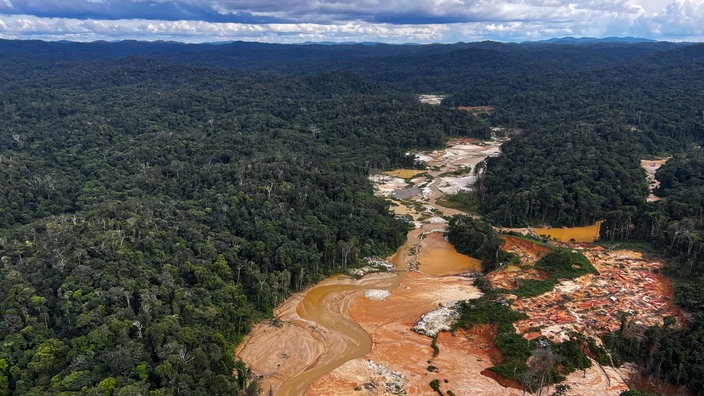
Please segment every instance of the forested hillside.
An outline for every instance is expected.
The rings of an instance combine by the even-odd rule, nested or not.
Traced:
[[[503,156],[489,159],[475,194],[485,217],[502,226],[537,225],[564,226],[585,225],[603,218],[602,238],[610,243],[637,242],[653,253],[668,256],[671,262],[667,270],[673,279],[676,303],[689,314],[689,323],[682,329],[674,329],[669,321],[650,329],[633,325],[625,316],[621,331],[606,337],[605,343],[617,365],[627,361],[637,362],[646,372],[678,386],[685,385],[701,394],[704,384],[704,312],[701,295],[704,290],[702,185],[704,180],[701,146],[704,140],[704,46],[696,45],[607,67],[601,65],[581,70],[524,76],[507,76],[470,87],[445,102],[463,105],[490,105],[495,107],[491,123],[517,129],[521,132],[503,147]],[[662,199],[656,202],[646,202],[645,172],[638,166],[641,159],[667,155],[675,156],[655,174],[662,184],[656,192]]]
[[[485,135],[488,131],[464,112],[421,104],[382,85],[342,71],[294,78],[198,66],[181,66],[140,58],[127,58],[113,62],[83,63],[34,69],[4,67],[0,103],[0,245],[0,339],[0,394],[92,393],[134,394],[157,390],[164,394],[230,394],[246,386],[246,369],[234,361],[234,347],[255,319],[264,317],[293,290],[297,290],[332,273],[357,264],[363,256],[390,254],[403,240],[408,226],[390,216],[387,201],[374,197],[366,176],[377,169],[413,165],[413,158],[404,154],[411,148],[440,146],[448,133]]]
[[[534,76],[510,76],[468,86],[465,91],[445,101],[463,105],[490,105],[496,108],[491,121],[496,125],[522,129],[524,133],[503,146],[504,156],[490,159],[479,189],[479,198],[483,211],[497,223],[508,226],[529,225],[585,225],[604,217],[607,212],[632,213],[645,205],[646,183],[638,161],[648,156],[682,151],[691,143],[701,142],[704,137],[704,78],[704,45],[669,51],[676,56],[688,55],[688,61],[670,62],[648,57],[639,61],[616,67],[599,66],[590,70],[562,71],[549,75],[537,72]]]
[[[502,44],[493,42],[419,46],[361,45],[279,45],[248,43],[189,45],[174,43],[51,43],[0,40],[0,339],[0,394],[95,393],[226,394],[247,388],[245,368],[233,360],[233,349],[254,320],[265,316],[291,292],[355,263],[367,255],[390,253],[402,241],[407,227],[389,216],[387,202],[374,197],[367,178],[369,172],[414,164],[407,150],[440,146],[451,136],[489,136],[488,125],[506,128],[514,134],[500,156],[487,161],[475,195],[485,218],[495,225],[581,225],[605,218],[603,233],[610,242],[636,241],[672,258],[677,302],[692,314],[688,327],[644,329],[615,335],[610,345],[615,356],[636,361],[672,382],[704,389],[703,236],[702,206],[704,119],[704,45],[661,43]],[[661,201],[646,204],[646,184],[640,158],[671,154],[675,157],[659,171]],[[443,106],[419,105],[411,93],[449,94]],[[479,120],[453,107],[460,106],[493,106],[493,111]]]

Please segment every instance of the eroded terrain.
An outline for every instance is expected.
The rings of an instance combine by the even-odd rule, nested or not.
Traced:
[[[646,174],[646,179],[648,183],[649,187],[649,194],[647,198],[647,202],[654,202],[659,200],[660,198],[653,193],[660,185],[660,182],[656,179],[655,174],[659,168],[672,158],[670,157],[663,158],[659,158],[648,160],[641,160],[640,165],[645,170]]]
[[[396,394],[420,395],[433,394],[429,382],[438,379],[443,391],[452,390],[453,394],[499,395],[523,395],[519,385],[499,378],[486,370],[501,358],[493,342],[495,331],[491,326],[480,326],[454,332],[439,332],[436,344],[440,353],[434,356],[430,337],[411,330],[425,316],[436,322],[429,327],[442,327],[455,301],[478,297],[482,294],[473,286],[471,274],[480,269],[477,261],[457,253],[444,238],[448,217],[462,212],[437,205],[440,197],[466,189],[474,181],[476,165],[489,155],[499,154],[500,141],[453,140],[447,149],[416,155],[427,164],[427,170],[400,170],[370,177],[379,194],[393,201],[392,211],[414,222],[416,228],[409,233],[406,243],[388,260],[399,272],[373,274],[357,279],[342,275],[333,277],[289,299],[276,311],[277,324],[263,323],[256,327],[238,351],[238,355],[262,380],[263,390],[279,395],[373,395]],[[664,316],[674,316],[680,324],[684,320],[679,310],[673,306],[671,284],[661,273],[663,263],[626,250],[613,251],[587,244],[550,242],[582,251],[598,270],[600,275],[586,275],[571,281],[564,280],[552,291],[536,297],[518,299],[506,296],[513,309],[525,312],[530,318],[514,324],[518,333],[529,339],[543,335],[555,341],[566,340],[572,330],[593,337],[618,328],[624,315],[635,323],[646,325],[661,324]],[[569,375],[564,383],[570,385],[569,395],[616,395],[628,388],[627,381],[634,371],[631,367],[611,368],[594,364],[592,368]],[[519,255],[521,263],[492,273],[489,277],[494,286],[511,290],[522,279],[541,279],[546,276],[531,266],[550,249],[520,238],[505,236],[505,248]],[[559,229],[563,240],[581,240],[581,230]],[[586,231],[592,235],[597,226]]]
[[[365,385],[376,392],[387,392],[386,386],[379,385],[385,376],[404,379],[402,388],[409,394],[422,394],[428,390],[427,361],[432,355],[429,338],[410,330],[422,315],[440,306],[479,296],[479,291],[472,284],[472,279],[462,275],[478,271],[480,262],[456,252],[443,236],[448,222],[441,216],[459,213],[454,210],[434,206],[436,199],[442,196],[445,188],[465,188],[466,179],[461,176],[439,176],[451,170],[475,166],[488,155],[498,153],[499,141],[477,142],[461,140],[446,150],[438,150],[421,156],[430,165],[427,171],[402,170],[372,177],[380,194],[389,196],[414,184],[418,192],[402,200],[395,200],[394,212],[410,216],[418,227],[410,232],[406,243],[388,260],[402,272],[367,275],[358,281],[348,276],[336,276],[290,298],[275,311],[277,321],[261,323],[253,330],[238,350],[237,356],[245,362],[255,375],[261,376],[263,390],[282,395],[299,394],[308,386],[308,394],[345,394]],[[337,323],[352,319],[356,324],[335,325],[321,322],[329,315],[335,316]],[[347,330],[344,326],[361,327],[365,334]],[[457,381],[466,374],[466,367],[456,374]],[[340,366],[331,373],[320,378],[321,373],[332,371],[335,366]],[[481,364],[482,370],[492,364],[487,361]],[[473,363],[477,360],[458,353]]]
[[[518,332],[531,339],[542,335],[555,342],[567,341],[573,332],[595,338],[604,333],[618,330],[621,324],[621,316],[638,326],[662,325],[664,316],[674,316],[680,325],[685,320],[678,308],[673,305],[673,294],[670,281],[661,272],[665,262],[655,259],[645,259],[641,253],[627,250],[610,251],[598,246],[577,246],[597,269],[598,274],[585,275],[573,280],[562,280],[552,291],[533,298],[516,299],[512,304],[513,309],[527,313],[530,318],[515,323]],[[503,270],[490,275],[500,279]],[[512,278],[520,279],[523,274],[514,272]],[[539,327],[540,331],[527,331]]]

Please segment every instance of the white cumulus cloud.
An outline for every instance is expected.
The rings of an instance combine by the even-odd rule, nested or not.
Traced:
[[[680,40],[700,41],[704,40],[704,0],[677,0],[671,2],[662,10],[651,15],[645,15],[640,17],[635,20],[631,29],[632,33],[638,35],[653,35],[667,39]]]
[[[357,0],[115,0],[0,0],[0,37],[85,40],[114,39],[176,40],[191,42],[234,40],[289,42],[320,41],[379,41],[395,43],[415,42],[420,43],[486,40],[513,41],[536,40],[566,36],[635,36],[665,40],[703,41],[704,0]]]

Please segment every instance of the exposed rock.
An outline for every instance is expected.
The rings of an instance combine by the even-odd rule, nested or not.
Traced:
[[[427,155],[423,154],[416,154],[415,157],[416,161],[423,162],[429,162],[433,160],[433,158]]]
[[[395,267],[389,261],[380,259],[377,257],[365,257],[364,260],[368,265],[358,268],[353,268],[348,270],[349,274],[356,277],[361,277],[367,274],[377,272],[381,272],[394,271]]]
[[[476,175],[472,174],[468,175],[455,177],[442,177],[440,182],[437,186],[442,193],[446,195],[454,195],[460,192],[465,191],[470,191],[472,186],[476,181]]]
[[[369,299],[372,300],[376,300],[380,301],[385,299],[391,295],[391,292],[387,290],[373,289],[369,290],[364,291],[364,296]]]
[[[391,263],[387,260],[381,259],[377,257],[365,257],[364,260],[368,265],[374,268],[380,269],[381,270],[392,271],[395,269],[392,263]]]
[[[394,176],[379,174],[369,176],[370,181],[375,184],[375,188],[380,195],[385,196],[390,196],[396,191],[404,188],[408,186],[408,183],[402,178]]]
[[[665,316],[674,316],[678,325],[684,323],[684,318],[680,310],[674,305],[671,282],[660,272],[665,264],[660,260],[643,258],[641,253],[626,250],[610,251],[596,247],[584,251],[585,255],[599,272],[595,274],[587,274],[572,280],[563,280],[550,291],[535,297],[518,299],[512,303],[512,309],[527,313],[529,319],[517,321],[515,325],[519,333],[529,338],[535,335],[527,333],[528,329],[540,327],[540,334],[555,342],[568,340],[571,333],[576,332],[597,339],[602,333],[617,331],[621,325],[621,316],[625,314],[628,321],[646,327],[661,324]]]
[[[399,395],[405,395],[406,393],[404,389],[405,381],[404,375],[387,367],[383,364],[378,364],[373,361],[369,360],[368,364],[374,375],[379,376],[384,378],[384,390],[388,393]]]
[[[450,331],[453,323],[459,319],[460,313],[459,307],[455,302],[447,306],[442,306],[421,316],[421,320],[413,327],[413,330],[420,334],[426,335],[430,337],[435,337],[440,331]]]
[[[438,216],[434,216],[426,220],[428,223],[433,224],[445,224],[449,222],[447,220],[443,218]]]
[[[649,185],[649,194],[647,198],[647,202],[654,202],[661,199],[652,193],[660,186],[660,181],[656,180],[655,174],[658,169],[668,161],[672,158],[670,157],[651,160],[641,160],[640,164],[642,168],[646,171],[646,179]]]
[[[418,94],[417,97],[419,102],[426,104],[436,105],[440,105],[443,99],[444,99],[449,96],[448,95],[436,94]]]

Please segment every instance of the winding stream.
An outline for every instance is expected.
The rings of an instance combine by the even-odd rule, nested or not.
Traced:
[[[359,280],[353,280],[344,276],[333,277],[288,300],[277,311],[277,317],[286,325],[279,329],[269,328],[252,333],[237,354],[257,374],[263,376],[263,391],[271,390],[277,395],[302,395],[310,384],[348,361],[364,357],[370,353],[373,343],[368,333],[349,317],[349,307],[365,290],[378,289],[393,291],[403,280],[410,265],[417,266],[420,272],[432,277],[479,271],[479,261],[460,254],[445,240],[443,232],[446,228],[446,222],[428,219],[428,208],[419,212],[413,206],[398,206],[399,210],[411,215],[417,222],[417,228],[409,232],[406,243],[389,259],[400,272],[368,275]],[[500,142],[494,141],[488,145],[462,144],[428,154],[432,162],[431,179],[417,180],[417,184],[424,184],[421,195],[410,198],[415,202],[430,206],[446,215],[455,214],[459,211],[440,207],[435,201],[444,195],[441,188],[457,181],[439,176],[442,172],[468,166],[473,166],[491,154],[497,152]],[[447,150],[453,150],[450,156]],[[415,301],[408,301],[412,306]]]
[[[307,385],[349,360],[363,357],[371,351],[372,341],[369,335],[353,321],[348,319],[344,313],[348,310],[348,305],[357,292],[377,288],[392,289],[398,287],[404,273],[398,273],[387,278],[363,284],[343,285],[330,285],[315,287],[309,290],[297,307],[296,312],[302,319],[314,322],[343,338],[346,347],[342,353],[327,349],[313,362],[304,368],[302,372],[282,384],[276,393],[278,395],[296,395],[303,394]],[[323,335],[320,335],[320,341],[323,346],[329,344]],[[330,303],[330,299],[342,300],[342,303]],[[329,307],[335,307],[331,311]]]
[[[236,352],[259,379],[264,391],[283,396],[310,394],[357,394],[366,387],[383,393],[391,372],[403,378],[399,386],[410,394],[430,394],[428,366],[430,362],[440,369],[443,389],[470,390],[475,394],[520,396],[522,391],[505,387],[481,373],[491,366],[491,355],[482,349],[484,344],[468,337],[442,336],[436,343],[443,352],[435,358],[428,338],[410,330],[422,315],[454,301],[477,298],[481,293],[459,274],[479,271],[480,262],[458,253],[443,237],[447,224],[442,218],[462,212],[439,205],[438,200],[463,184],[463,174],[456,178],[439,176],[462,167],[474,168],[479,161],[498,151],[500,143],[496,141],[474,144],[465,141],[426,155],[430,177],[419,175],[412,181],[416,196],[395,201],[393,209],[397,215],[411,216],[417,227],[408,233],[406,241],[389,260],[399,272],[369,274],[357,280],[345,275],[333,276],[303,292],[295,294],[275,311],[280,322],[258,324]],[[621,375],[617,369],[595,369],[569,376],[570,383],[584,395],[616,394],[622,390]],[[529,228],[512,230],[535,235],[547,235],[556,240],[592,241],[598,237],[599,223],[590,226],[574,228]],[[408,180],[379,178],[374,182],[386,184],[377,191],[389,197],[396,189],[406,188]],[[362,297],[363,292],[373,289],[388,290],[392,294],[383,300]],[[621,267],[604,259],[600,272],[613,267],[617,273]],[[618,300],[628,304],[628,289],[623,289]],[[412,177],[413,172],[401,170],[394,175]],[[657,311],[649,315],[659,320],[659,315],[670,314]],[[384,374],[377,373],[371,367],[388,369]],[[638,309],[645,309],[640,299],[636,298]],[[543,310],[542,305],[536,311],[536,318]]]

